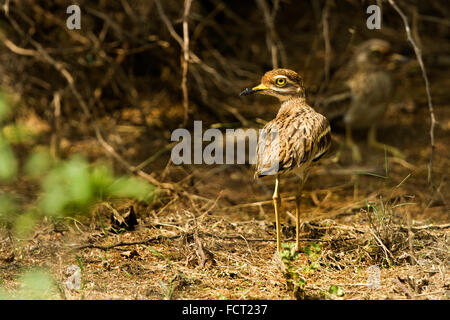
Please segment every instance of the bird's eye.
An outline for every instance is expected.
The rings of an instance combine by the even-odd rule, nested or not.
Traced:
[[[371,54],[374,58],[378,58],[381,57],[382,53],[378,50],[373,50],[372,52],[371,50]]]
[[[275,81],[275,85],[277,85],[279,87],[285,86],[287,82],[286,79],[287,78],[276,78]]]

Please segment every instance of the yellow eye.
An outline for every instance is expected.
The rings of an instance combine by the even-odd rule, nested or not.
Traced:
[[[279,87],[281,87],[285,85],[286,85],[287,81],[286,82],[286,78],[276,78],[275,80],[275,84]]]

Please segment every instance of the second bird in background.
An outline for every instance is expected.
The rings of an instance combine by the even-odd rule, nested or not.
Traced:
[[[345,144],[352,149],[352,157],[354,161],[359,162],[362,160],[360,149],[354,141],[352,135],[353,129],[368,129],[367,142],[370,147],[381,149],[386,151],[394,156],[402,158],[404,157],[403,153],[395,147],[377,141],[376,134],[377,126],[382,120],[389,104],[393,101],[394,87],[391,71],[399,62],[406,61],[406,58],[398,54],[394,53],[391,46],[387,41],[379,39],[371,39],[364,42],[355,48],[354,53],[350,61],[343,69],[336,72],[334,82],[338,82],[343,81],[346,85],[348,91],[344,93],[333,96],[325,101],[326,109],[325,114],[331,113],[335,103],[345,101],[347,107],[343,118],[346,132]]]

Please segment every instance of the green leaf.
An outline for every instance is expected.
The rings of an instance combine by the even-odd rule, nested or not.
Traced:
[[[320,265],[318,262],[312,262],[310,265],[310,270],[315,270],[319,269]]]
[[[334,285],[330,286],[328,293],[329,292],[331,294],[336,294],[338,290],[338,286]]]
[[[151,253],[160,258],[164,260],[166,260],[166,259],[162,253],[161,253],[157,250],[151,247],[144,245],[143,246],[147,249],[151,252]]]
[[[27,212],[19,215],[14,222],[14,233],[18,236],[23,238],[29,236],[32,232],[37,221],[37,217],[35,213],[36,212]]]
[[[20,277],[19,281],[21,284],[20,288],[16,294],[18,299],[30,300],[34,300],[49,299],[55,298],[55,288],[54,281],[51,276],[47,273],[42,271],[37,270],[33,270],[26,273]]]
[[[32,142],[35,135],[33,133],[31,129],[26,126],[22,125],[14,124],[9,124],[11,125],[4,126],[2,131],[6,140],[10,143],[13,144],[28,143]]]
[[[312,255],[312,251],[310,247],[306,246],[304,248],[304,252],[307,256],[311,256]]]
[[[333,294],[340,297],[344,295],[344,292],[342,288],[335,285],[331,285],[333,286],[330,286],[329,291],[330,294]]]
[[[11,180],[16,175],[18,166],[17,161],[11,148],[9,145],[0,135],[0,181],[4,181],[6,182]]]
[[[306,284],[306,280],[303,278],[299,277],[297,281],[297,284],[301,287],[305,285]]]
[[[61,164],[52,170],[45,178],[42,185],[44,192],[40,201],[40,206],[46,215],[57,215],[64,214],[66,210],[74,207],[79,208],[86,206],[92,202],[94,196],[90,180],[88,165],[86,161],[80,157],[75,157]]]
[[[134,198],[140,200],[146,200],[150,199],[154,196],[154,192],[155,188],[154,186],[146,182],[141,179],[134,177],[121,177],[114,182],[108,189],[108,194],[117,197],[126,197]]]
[[[91,198],[93,194],[90,182],[90,178],[88,169],[88,165],[86,161],[80,157],[73,157],[64,167],[63,174],[62,178],[66,184],[66,187],[69,193],[71,199],[70,200],[78,204],[82,205],[87,203]]]
[[[44,213],[44,214],[52,216],[57,216],[63,213],[65,208],[70,201],[67,194],[63,188],[57,189],[59,188],[53,188],[48,190],[44,193],[39,201],[39,206]]]
[[[9,221],[11,220],[11,216],[16,213],[17,209],[17,205],[15,201],[10,197],[6,195],[1,194],[0,197],[0,221]]]
[[[368,172],[358,171],[354,171],[355,174],[360,175],[365,175],[372,176],[384,179],[388,179],[388,177],[379,175],[379,174],[372,173]]]
[[[320,244],[313,242],[312,242],[310,247],[311,247],[312,250],[316,253],[320,253],[321,249],[321,248]]]
[[[0,121],[1,121],[8,116],[10,112],[10,108],[6,99],[4,95],[5,94],[0,93]]]
[[[84,271],[84,267],[83,265],[82,258],[80,257],[81,256],[75,255],[77,262],[78,265],[82,273]]]
[[[219,300],[228,300],[228,298],[223,295],[219,293]]]
[[[96,195],[103,196],[107,193],[107,191],[110,186],[114,181],[114,175],[112,170],[110,166],[103,164],[97,164],[91,169],[90,178],[92,187]]]
[[[38,177],[48,173],[50,169],[52,164],[52,160],[51,156],[47,150],[41,150],[39,151],[33,152],[31,156],[27,160],[25,164],[24,169],[25,173],[33,177]]]

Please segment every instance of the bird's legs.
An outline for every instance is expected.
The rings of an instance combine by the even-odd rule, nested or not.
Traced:
[[[362,158],[358,147],[355,142],[354,142],[352,137],[351,126],[350,124],[346,124],[346,143],[352,150],[352,157],[355,162],[361,162]]]
[[[299,245],[300,237],[300,211],[301,197],[305,180],[306,180],[306,176],[304,179],[303,178],[298,186],[298,187],[295,200],[296,202],[296,241],[295,252],[298,252],[300,249],[300,243]]]
[[[281,204],[281,200],[279,192],[279,178],[277,174],[276,178],[274,191],[273,198],[274,208],[275,212],[276,224],[277,247],[277,251],[281,253],[281,238],[280,217],[280,212],[279,212]]]
[[[376,140],[376,125],[372,125],[369,130],[367,138],[367,141],[369,146],[383,150],[385,150],[390,153],[394,156],[400,158],[405,158],[405,157],[401,151],[396,148],[392,146],[381,143]]]

